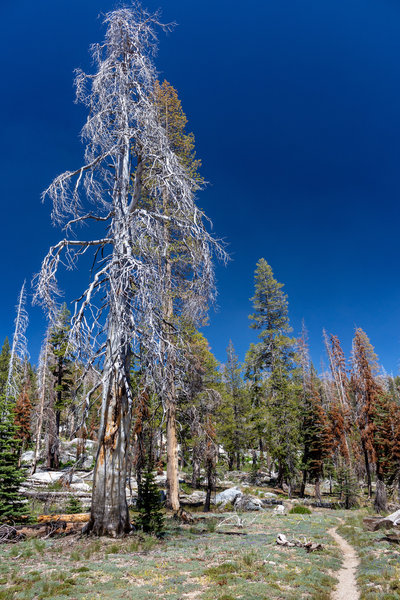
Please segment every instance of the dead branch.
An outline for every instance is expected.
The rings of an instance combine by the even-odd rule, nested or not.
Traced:
[[[307,552],[311,552],[324,549],[324,547],[322,544],[313,542],[305,537],[303,542],[297,539],[288,540],[285,534],[280,533],[277,537],[276,543],[281,546],[290,547],[301,547],[305,548]]]

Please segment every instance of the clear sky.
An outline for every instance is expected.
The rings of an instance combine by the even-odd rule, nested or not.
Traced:
[[[385,368],[397,374],[400,360],[399,203],[400,185],[400,3],[394,0],[218,0],[144,0],[147,9],[162,8],[164,21],[176,21],[178,25],[170,35],[160,34],[160,48],[156,63],[161,75],[178,89],[209,185],[198,200],[214,223],[214,231],[228,242],[232,261],[227,267],[217,266],[219,306],[205,332],[218,359],[224,360],[226,347],[231,337],[241,359],[257,334],[248,328],[255,263],[262,256],[270,263],[278,280],[285,283],[293,329],[298,334],[303,317],[309,330],[312,357],[318,367],[323,353],[321,328],[338,335],[348,356],[355,325],[365,328]],[[0,341],[12,333],[16,297],[24,277],[30,282],[49,246],[62,236],[50,223],[50,204],[40,204],[40,194],[57,174],[80,166],[83,154],[78,134],[85,120],[84,108],[73,104],[73,68],[91,69],[87,46],[103,38],[104,31],[99,14],[117,6],[110,0],[3,0],[0,34],[2,140],[0,166],[2,290],[0,296]],[[39,307],[30,308],[29,344],[34,363],[46,323]],[[74,298],[86,282],[86,272],[69,274],[61,280],[68,301]]]

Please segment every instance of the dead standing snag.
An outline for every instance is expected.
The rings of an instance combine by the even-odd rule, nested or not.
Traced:
[[[77,99],[88,107],[89,115],[82,131],[82,138],[86,144],[84,166],[58,176],[43,195],[53,199],[53,222],[64,225],[67,233],[84,223],[95,225],[96,234],[93,240],[64,239],[49,250],[36,281],[36,295],[46,306],[52,316],[56,313],[55,297],[58,293],[56,275],[60,263],[73,268],[81,255],[94,250],[94,265],[89,285],[76,303],[69,339],[76,353],[90,364],[96,361],[102,366],[102,404],[98,451],[94,476],[91,517],[87,530],[98,534],[121,535],[130,529],[125,487],[133,399],[131,394],[130,373],[132,354],[140,356],[144,390],[149,384],[162,397],[165,390],[164,365],[168,356],[176,351],[170,336],[166,336],[163,318],[165,303],[165,278],[170,276],[164,269],[167,250],[164,232],[164,221],[170,222],[174,237],[185,249],[185,261],[190,292],[181,302],[181,312],[200,319],[213,292],[214,282],[211,253],[224,253],[204,227],[204,214],[195,206],[194,195],[197,185],[170,146],[165,130],[160,122],[154,97],[156,74],[151,55],[155,46],[154,26],[159,25],[157,15],[150,15],[135,4],[132,9],[118,9],[105,16],[107,28],[105,42],[91,46],[96,72],[92,75],[77,71],[76,81]],[[142,189],[146,189],[146,199],[142,197]],[[103,226],[104,235],[97,234]]]

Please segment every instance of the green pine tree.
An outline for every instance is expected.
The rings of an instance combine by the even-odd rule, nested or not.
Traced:
[[[153,471],[148,464],[145,470],[142,474],[142,479],[140,484],[140,488],[138,496],[140,500],[137,507],[138,511],[138,515],[136,519],[136,526],[146,533],[153,533],[160,537],[164,531],[164,518],[161,499],[160,492],[155,482]]]
[[[10,345],[7,337],[6,336],[0,355],[0,396],[5,393],[5,388],[7,380],[9,364],[11,353],[10,349]]]
[[[259,378],[262,372],[265,379],[265,399],[266,409],[265,414],[266,422],[265,433],[266,443],[271,456],[278,466],[278,486],[286,479],[290,488],[298,466],[300,434],[299,428],[300,398],[300,380],[296,364],[295,341],[287,335],[292,331],[289,323],[287,295],[282,291],[283,285],[274,278],[272,269],[263,257],[257,264],[255,274],[255,293],[252,299],[254,311],[250,316],[252,328],[258,330],[260,342],[251,348],[252,362],[258,366],[253,372]]]
[[[250,426],[250,404],[248,392],[244,385],[242,374],[243,368],[238,359],[232,341],[230,341],[227,350],[227,361],[223,369],[223,378],[224,388],[222,394],[222,402],[219,410],[217,427],[221,441],[229,458],[229,468],[240,470],[244,451],[247,450],[249,438]]]
[[[70,313],[65,302],[61,308],[55,325],[50,334],[49,340],[52,356],[50,370],[55,378],[54,386],[56,397],[54,405],[57,435],[59,435],[61,412],[66,406],[71,397],[71,389],[73,382],[73,362],[68,347],[70,324]]]
[[[7,401],[3,394],[0,398],[0,508],[0,523],[5,522],[18,522],[27,512],[25,500],[19,492],[20,485],[24,478],[23,470],[18,466],[19,460],[19,453],[21,441],[17,437],[17,428],[14,422],[14,417],[13,408],[10,401]]]

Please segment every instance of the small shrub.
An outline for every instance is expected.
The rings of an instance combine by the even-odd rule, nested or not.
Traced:
[[[206,522],[207,531],[210,533],[211,533],[215,532],[217,524],[217,519],[208,519]]]
[[[238,564],[230,562],[226,562],[216,566],[206,569],[205,574],[209,576],[210,578],[215,580],[217,578],[221,575],[232,573],[236,573],[239,569]]]
[[[306,506],[302,505],[297,505],[290,509],[289,514],[312,514],[312,513],[311,509]]]
[[[253,550],[243,554],[241,558],[243,562],[247,567],[251,567],[253,565],[257,558],[257,555],[255,551]]]
[[[181,483],[180,482],[180,487],[182,491],[186,494],[190,494],[193,492],[193,488],[188,484],[185,482]]]
[[[44,541],[39,539],[34,539],[33,541],[33,545],[35,549],[38,553],[42,555],[44,551],[46,545]]]
[[[57,480],[53,482],[48,484],[47,489],[49,491],[61,491],[63,488],[62,484],[60,480]]]
[[[89,572],[90,570],[89,568],[85,566],[81,566],[81,567],[74,568],[70,571],[73,573],[80,573]]]
[[[69,514],[77,514],[82,512],[83,510],[82,504],[79,498],[72,497],[71,496],[65,506],[66,513]]]
[[[138,503],[138,516],[136,520],[136,526],[141,529],[146,533],[153,533],[160,537],[164,532],[164,516],[162,512],[162,504],[159,490],[155,482],[153,473],[150,467],[147,467],[143,475],[143,480],[140,485],[139,494],[140,501]]]
[[[138,552],[140,547],[140,544],[138,539],[135,539],[135,540],[131,542],[128,548],[129,552],[135,553],[133,552]]]
[[[151,551],[156,544],[157,542],[155,538],[150,536],[148,536],[142,541],[141,546],[141,550],[145,552]]]

